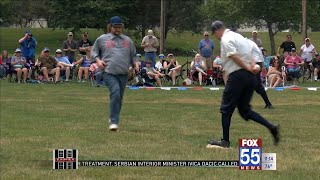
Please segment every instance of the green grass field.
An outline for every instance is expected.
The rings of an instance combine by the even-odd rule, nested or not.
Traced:
[[[319,149],[320,125],[319,117],[320,103],[320,91],[307,91],[306,89],[298,91],[286,90],[282,91],[268,90],[268,95],[275,108],[271,110],[265,110],[262,98],[255,94],[252,101],[253,109],[260,113],[270,121],[281,125],[281,134],[282,138],[279,146],[273,146],[272,138],[267,129],[251,121],[247,122],[241,119],[237,111],[233,117],[231,127],[231,143],[232,149],[227,150],[206,148],[206,141],[213,137],[217,138],[221,137],[221,122],[219,110],[222,92],[205,90],[201,91],[180,91],[176,90],[166,91],[160,90],[148,91],[141,89],[136,91],[126,90],[121,117],[120,131],[115,133],[107,130],[107,120],[109,101],[109,97],[105,88],[92,88],[88,83],[40,84],[15,84],[1,79],[0,83],[1,103],[0,146],[1,150],[0,159],[1,179],[172,179],[319,179],[320,163]],[[52,158],[52,150],[59,148],[75,148],[79,150],[79,160],[236,160],[238,156],[238,138],[255,138],[260,136],[263,140],[263,152],[277,153],[277,171],[241,171],[236,168],[190,168],[175,167],[168,168],[158,167],[81,167],[77,170],[53,170],[50,162]],[[319,86],[319,83],[310,83],[306,86]]]

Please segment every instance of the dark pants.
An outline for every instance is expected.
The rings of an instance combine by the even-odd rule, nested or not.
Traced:
[[[270,106],[272,105],[268,98],[267,94],[263,85],[262,86],[261,76],[260,72],[256,74],[257,82],[257,86],[256,84],[255,90],[263,99],[266,105],[266,106]],[[259,67],[263,67],[261,65],[263,64],[259,63],[257,64],[261,66]]]
[[[231,120],[232,115],[236,107],[237,107],[240,114],[243,119],[247,120],[251,119],[265,126],[270,129],[274,126],[271,124],[256,112],[252,111],[250,104],[251,99],[255,88],[257,83],[256,76],[251,73],[242,69],[230,74],[223,93],[222,101],[220,111],[222,113],[222,117],[223,139],[229,142],[229,132]]]

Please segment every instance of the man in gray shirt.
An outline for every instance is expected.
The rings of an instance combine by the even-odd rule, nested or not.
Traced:
[[[106,84],[110,92],[110,104],[109,129],[112,131],[118,131],[119,117],[124,93],[126,85],[128,78],[128,71],[130,66],[133,66],[136,56],[136,50],[135,46],[133,42],[129,37],[122,34],[123,28],[123,24],[119,16],[115,16],[110,19],[110,32],[102,35],[96,39],[94,43],[93,48],[91,52],[92,61],[96,61],[100,69],[104,70],[103,79],[104,83]]]
[[[262,46],[262,42],[261,39],[258,38],[257,31],[253,31],[252,34],[252,38],[249,39],[256,43],[259,48],[263,47]]]
[[[62,48],[65,53],[65,56],[67,56],[69,61],[71,62],[69,63],[73,63],[75,60],[75,53],[78,49],[78,45],[76,41],[73,38],[73,34],[74,33],[70,32],[68,34],[68,39],[63,42],[63,48]]]

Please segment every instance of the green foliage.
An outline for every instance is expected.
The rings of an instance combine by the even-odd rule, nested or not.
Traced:
[[[268,0],[238,0],[234,1],[241,10],[242,14],[250,25],[254,25],[258,28],[267,26],[267,24],[275,24],[275,31],[281,31],[287,29],[291,29],[289,28],[296,29],[299,24],[299,20],[301,16],[301,11],[300,13],[301,5],[301,0],[284,0],[280,1]]]
[[[307,0],[307,23],[308,27],[311,27],[313,31],[320,31],[320,0]]]
[[[50,1],[49,26],[55,28],[71,28],[74,30],[78,30],[81,28],[91,27],[94,28],[105,28],[108,20],[115,14],[120,15],[117,11],[118,10],[125,6],[119,1],[108,0],[104,1],[97,0],[91,1],[75,0],[71,1],[67,0],[60,0],[58,1]]]
[[[242,10],[238,7],[234,0],[223,0],[225,1],[217,0],[208,0],[208,4],[206,5],[202,5],[203,13],[204,11],[203,16],[205,16],[206,20],[206,24],[211,25],[212,21],[215,20],[219,20],[223,21],[226,25],[226,26],[234,29],[238,28],[241,24],[245,22]]]
[[[29,23],[35,18],[46,18],[47,16],[48,10],[47,6],[48,0],[37,0],[29,1],[13,0],[9,1],[5,0],[2,0],[0,4],[1,10],[1,18],[3,22],[0,23],[3,25],[8,25],[17,24],[22,28],[28,27]]]

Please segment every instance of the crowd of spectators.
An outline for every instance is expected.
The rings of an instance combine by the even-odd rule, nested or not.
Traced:
[[[34,55],[37,45],[37,40],[30,31],[25,31],[24,36],[18,40],[20,48],[15,49],[13,57],[9,57],[7,50],[3,50],[0,59],[0,77],[3,78],[10,74],[15,74],[17,83],[26,83],[28,79],[36,79],[45,82],[52,82],[57,83],[62,79],[67,83],[72,76],[77,76],[77,82],[84,82],[89,81],[89,73],[93,73],[98,85],[102,85],[102,71],[98,68],[96,64],[91,62],[91,51],[93,42],[88,39],[88,32],[83,32],[81,40],[75,41],[72,32],[68,32],[67,38],[62,44],[61,48],[55,50],[55,55],[51,57],[49,48],[43,48],[38,58]],[[306,75],[301,73],[301,68],[304,68],[308,74],[312,74],[315,81],[317,82],[320,65],[320,57],[315,48],[312,44],[310,38],[306,38],[304,44],[298,49],[291,36],[287,34],[285,42],[284,40],[278,48],[276,55],[269,56],[267,51],[263,46],[263,42],[259,39],[257,31],[253,31],[250,40],[256,43],[261,50],[264,60],[262,64],[262,71],[269,87],[274,87],[278,86],[290,76],[296,84],[299,77]],[[157,59],[157,51],[159,43],[157,38],[152,30],[148,30],[146,36],[142,39],[141,46],[146,54],[143,59],[139,53],[133,67],[129,69],[131,78],[142,71],[146,73],[149,79],[153,81],[157,86],[162,86],[161,79],[165,77],[170,79],[173,85],[177,84],[176,78],[184,71],[172,53],[166,55],[160,54]],[[223,65],[219,54],[214,55],[214,42],[210,37],[209,32],[204,32],[203,37],[198,46],[198,52],[191,62],[188,73],[192,79],[202,85],[204,81],[204,77],[208,78],[206,73],[211,70],[218,72],[223,73]],[[280,52],[281,48],[284,51]]]

